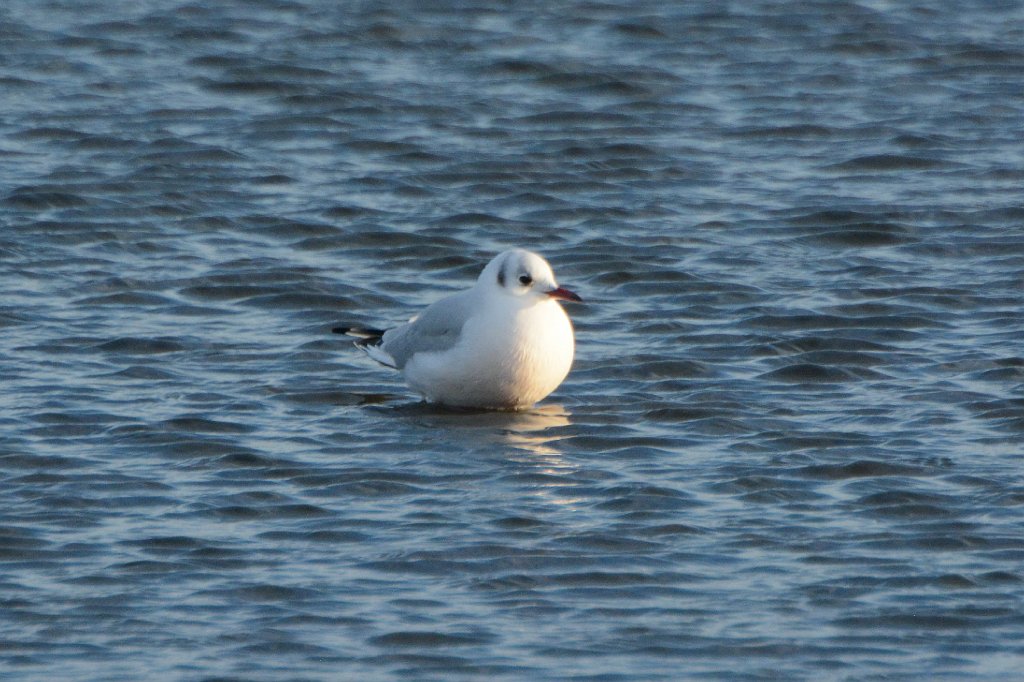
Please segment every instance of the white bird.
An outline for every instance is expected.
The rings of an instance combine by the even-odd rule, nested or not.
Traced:
[[[521,249],[504,251],[489,262],[472,288],[439,300],[405,324],[386,330],[339,326],[331,331],[360,338],[354,344],[380,363],[401,371],[410,387],[431,401],[451,406],[499,409],[526,409],[551,393],[568,375],[574,356],[573,326],[558,300],[581,302],[579,295],[558,285],[550,266],[540,255]]]

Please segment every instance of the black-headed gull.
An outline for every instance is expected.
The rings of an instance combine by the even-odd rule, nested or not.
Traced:
[[[339,326],[331,331],[357,337],[356,345],[381,364],[400,370],[410,387],[432,401],[452,406],[500,409],[521,409],[530,407],[557,388],[569,372],[574,357],[574,329],[558,300],[581,302],[579,295],[558,285],[549,264],[538,254],[517,248],[499,254],[486,266],[473,287],[435,302],[406,324],[386,330]]]

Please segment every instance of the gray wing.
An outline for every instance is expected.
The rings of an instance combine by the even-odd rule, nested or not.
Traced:
[[[383,335],[381,348],[394,359],[398,369],[402,369],[410,358],[417,352],[445,351],[454,346],[458,341],[466,321],[469,317],[477,298],[474,290],[470,289],[440,300],[429,306],[418,316],[408,323],[389,330]]]

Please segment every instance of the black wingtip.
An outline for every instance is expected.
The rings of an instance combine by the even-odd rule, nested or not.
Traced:
[[[347,334],[351,328],[348,327],[335,327],[331,329],[331,333],[340,334]]]

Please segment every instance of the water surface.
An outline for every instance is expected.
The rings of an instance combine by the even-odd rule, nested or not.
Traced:
[[[0,10],[0,602],[0,670],[16,680],[356,680],[1009,679],[1024,664],[1024,352],[1024,144],[1024,11],[1015,3],[958,2],[941,11],[924,4],[575,2],[562,4],[255,2],[14,2]],[[396,324],[440,296],[470,285],[491,255],[512,245],[541,251],[588,305],[570,307],[578,338],[576,367],[556,394],[526,413],[453,412],[429,406],[329,330],[338,323]]]

